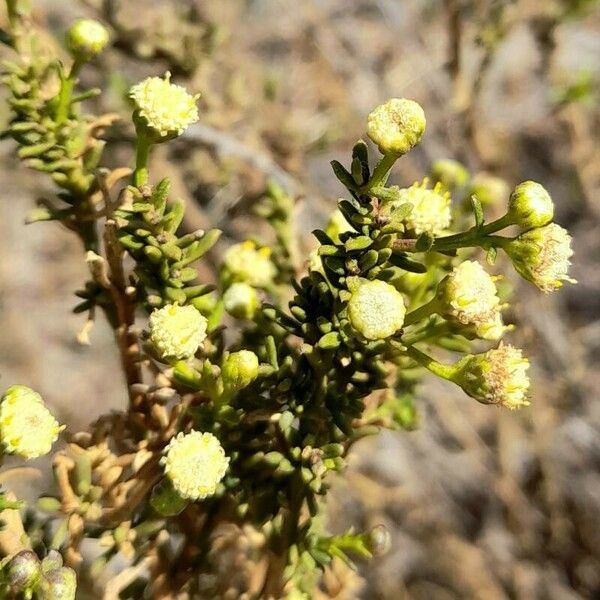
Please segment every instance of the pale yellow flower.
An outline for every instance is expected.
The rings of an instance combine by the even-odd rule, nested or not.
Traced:
[[[181,497],[192,500],[203,499],[214,494],[228,467],[229,461],[218,439],[212,433],[193,431],[186,434],[180,433],[170,441],[165,450],[161,463],[164,467],[164,471],[175,489]]]
[[[443,233],[449,226],[451,222],[451,200],[449,192],[438,182],[431,190],[428,186],[429,181],[426,177],[422,182],[417,182],[410,187],[399,190],[399,198],[392,203],[393,207],[409,202],[414,207],[404,220],[406,227],[417,235],[426,232],[436,235]]]
[[[265,247],[259,249],[254,242],[249,240],[238,244],[233,245],[225,252],[224,259],[224,265],[235,280],[243,281],[253,286],[260,287],[267,287],[272,281],[276,273],[275,266],[270,258],[271,250]]]
[[[389,284],[378,280],[362,282],[353,292],[348,303],[348,317],[353,328],[369,340],[384,339],[396,333],[404,324],[405,308],[402,294]]]
[[[170,304],[153,311],[149,318],[150,340],[162,358],[184,359],[193,356],[206,337],[207,320],[197,309],[190,305],[182,306],[175,304]]]

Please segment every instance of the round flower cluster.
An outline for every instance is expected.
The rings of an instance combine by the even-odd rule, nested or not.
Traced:
[[[163,141],[181,134],[190,125],[198,121],[199,117],[196,102],[199,96],[191,96],[185,88],[170,82],[170,73],[167,73],[164,79],[159,77],[150,77],[135,85],[129,90],[129,96],[135,105],[134,119],[136,126],[140,124],[156,139],[152,141]]]
[[[26,386],[20,385],[15,385],[8,388],[0,403],[0,440],[6,452],[30,459],[42,456],[50,452],[52,445],[57,439],[59,433],[64,427],[59,424],[44,404],[41,396]]]
[[[532,229],[503,244],[503,248],[507,253],[518,273],[524,278],[534,284],[545,293],[550,292],[562,287],[564,281],[575,283],[577,282],[568,276],[570,258],[573,254],[571,243],[572,239],[566,230],[555,223],[551,223],[543,227]]]
[[[206,337],[207,320],[197,309],[190,305],[182,306],[175,304],[168,304],[162,308],[154,310],[149,318],[150,340],[162,358],[186,359],[194,355]]]
[[[368,136],[378,147],[382,154],[394,154],[401,155],[406,153],[420,141],[426,126],[426,119],[422,107],[417,103],[408,99],[391,99],[375,108],[368,116],[367,129]]]
[[[531,181],[525,181],[516,186],[509,199],[508,213],[513,223],[518,225],[523,229],[528,229],[542,227],[552,221],[554,214],[554,204],[549,194],[541,184]]]
[[[529,405],[527,397],[530,383],[527,373],[529,366],[529,361],[523,357],[521,350],[509,345],[505,345],[501,343],[498,347],[482,354],[468,356],[459,363],[460,367],[455,380],[468,395],[485,404],[500,404],[510,409],[514,409]]]
[[[69,29],[67,33],[67,46],[69,51],[73,56],[84,60],[88,60],[94,56],[100,54],[109,42],[109,34],[106,28],[102,24],[95,20],[91,19],[79,19]]]
[[[417,182],[410,187],[401,189],[398,200],[394,200],[393,205],[397,206],[408,202],[414,206],[405,219],[406,227],[417,235],[426,232],[436,235],[441,233],[449,227],[451,220],[451,200],[449,192],[438,182],[431,190],[428,186],[429,182],[426,177],[421,183]]]
[[[353,291],[348,304],[348,316],[352,327],[366,338],[370,340],[384,339],[396,333],[402,326],[404,322],[405,308],[403,297],[394,287],[383,281],[375,280],[362,283]]]
[[[256,290],[250,284],[243,282],[236,282],[227,288],[223,295],[223,301],[225,309],[231,316],[240,319],[252,319],[258,307],[259,302]]]
[[[268,247],[258,248],[253,241],[248,240],[232,246],[225,252],[224,259],[224,265],[235,280],[242,281],[257,287],[266,287],[271,283],[276,273],[275,266],[270,259],[271,250]]]
[[[250,384],[258,376],[259,364],[258,357],[254,352],[246,350],[241,350],[229,354],[225,359],[221,368],[221,375],[226,388],[235,391],[242,389]]]
[[[164,471],[175,489],[181,497],[192,500],[203,499],[214,494],[219,483],[225,475],[229,462],[219,441],[215,436],[207,432],[192,431],[186,434],[182,432],[173,438],[166,447],[161,462],[164,467]]]
[[[478,262],[466,260],[456,267],[440,284],[438,288],[438,296],[443,306],[442,310],[444,314],[452,317],[464,325],[474,324],[489,323],[494,320],[499,311],[500,302],[497,293],[496,286],[493,279]]]

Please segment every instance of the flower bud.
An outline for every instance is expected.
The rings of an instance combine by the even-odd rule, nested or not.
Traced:
[[[0,403],[0,439],[6,452],[30,459],[45,455],[50,451],[53,443],[57,440],[59,432],[63,429],[45,406],[41,396],[26,386],[20,385],[14,385],[7,389]]]
[[[482,354],[468,356],[458,363],[458,371],[454,378],[455,382],[462,387],[467,394],[483,404],[500,404],[510,409],[514,409],[529,405],[527,397],[530,383],[527,373],[529,366],[529,361],[522,356],[522,351],[510,345],[505,345],[501,343],[498,347]]]
[[[475,195],[483,206],[491,206],[501,202],[505,202],[510,190],[508,184],[501,178],[485,172],[480,172],[475,175],[471,181],[469,192],[466,199],[468,204],[470,201],[471,196]]]
[[[242,282],[236,282],[227,288],[223,296],[223,301],[225,309],[230,315],[238,319],[252,319],[254,316],[259,305],[258,295],[255,289],[249,284]]]
[[[258,375],[259,365],[258,357],[253,352],[246,350],[230,353],[225,359],[221,368],[221,375],[226,389],[237,391],[242,389],[254,381]]]
[[[190,95],[185,88],[170,82],[170,73],[167,73],[164,79],[159,77],[150,77],[135,85],[129,90],[129,96],[134,104],[134,122],[136,127],[150,137],[153,142],[159,142],[168,140],[182,134],[187,127],[197,121],[199,117],[196,104],[198,97]]]
[[[550,196],[544,187],[540,184],[533,181],[525,181],[516,186],[509,199],[508,213],[513,223],[526,230],[533,228],[542,227],[552,221],[554,214],[554,205]]]
[[[368,547],[371,553],[375,556],[381,556],[389,552],[391,545],[391,536],[389,531],[382,523],[373,527],[369,532]]]
[[[451,199],[449,193],[440,183],[436,183],[432,190],[428,187],[429,181],[426,177],[422,182],[415,182],[411,187],[400,189],[398,198],[384,207],[384,212],[406,203],[412,204],[412,209],[404,220],[407,229],[417,235],[428,232],[434,235],[443,233],[449,226],[451,222]]]
[[[502,245],[512,262],[514,267],[521,276],[535,285],[546,293],[562,287],[564,281],[575,283],[577,282],[568,276],[570,258],[573,254],[571,247],[572,238],[565,229],[554,223],[551,223],[543,227],[532,229],[507,242]]]
[[[44,600],[75,600],[77,584],[76,574],[74,570],[68,567],[62,567],[46,574],[42,580],[41,585]]]
[[[210,433],[191,430],[187,435],[182,432],[172,439],[166,447],[161,463],[164,467],[164,471],[171,481],[173,487],[181,497],[193,500],[203,499],[214,494],[220,481],[224,477],[229,461],[218,439]]]
[[[441,305],[440,314],[451,317],[464,325],[487,323],[495,319],[495,315],[499,312],[500,301],[497,295],[497,290],[493,279],[478,262],[466,260],[454,268],[450,274],[443,279],[438,286],[437,295]]]
[[[67,33],[67,48],[73,57],[83,60],[89,60],[103,51],[109,41],[109,34],[107,29],[98,21],[91,19],[81,19],[72,24]]]
[[[465,167],[458,161],[451,159],[441,159],[434,162],[431,168],[431,172],[432,180],[436,183],[441,183],[447,190],[453,190],[465,186],[469,178],[469,173]]]
[[[224,265],[235,281],[242,281],[256,287],[267,287],[272,281],[276,273],[274,265],[270,259],[271,250],[266,247],[258,249],[255,243],[249,240],[242,243],[234,245],[225,252],[224,259]]]
[[[196,352],[206,337],[207,320],[193,305],[181,306],[174,304],[169,304],[160,309],[155,309],[149,317],[150,340],[162,358],[169,358],[184,359],[192,357]]]
[[[394,287],[384,281],[375,280],[362,283],[352,292],[348,305],[348,318],[353,328],[369,340],[384,339],[396,333],[402,326],[404,322],[405,308],[403,297]]]
[[[394,154],[401,155],[406,153],[420,141],[426,126],[426,119],[422,107],[417,103],[408,99],[391,99],[376,108],[368,115],[367,133],[370,138],[378,147],[382,154]]]
[[[12,590],[16,592],[26,592],[33,589],[39,580],[40,574],[40,562],[36,554],[30,550],[23,550],[14,556],[10,561],[7,568],[8,582]]]

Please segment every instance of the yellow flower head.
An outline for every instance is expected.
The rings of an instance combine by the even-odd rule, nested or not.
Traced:
[[[0,439],[6,452],[30,459],[42,456],[50,452],[53,443],[57,440],[59,432],[63,429],[45,406],[41,396],[26,386],[14,385],[7,389],[0,403]]]
[[[497,293],[496,286],[493,279],[478,262],[466,260],[459,265],[440,283],[438,290],[438,297],[443,305],[442,314],[451,316],[464,325],[488,323],[494,320],[496,315],[499,311],[500,302]]]
[[[165,449],[161,464],[163,464],[165,473],[172,483],[173,487],[181,497],[193,500],[203,499],[214,494],[228,467],[229,461],[218,439],[212,433],[193,431],[186,434],[182,432],[172,439]]]
[[[153,311],[149,318],[150,340],[162,358],[169,358],[186,359],[194,355],[206,337],[207,320],[197,309],[190,305],[182,306],[175,304],[169,304]]]
[[[403,297],[394,287],[387,283],[377,280],[363,282],[353,291],[348,304],[348,316],[352,327],[366,338],[370,340],[384,339],[396,333],[402,326],[404,322],[405,308]]]
[[[198,121],[199,116],[196,104],[198,96],[193,96],[188,93],[185,88],[170,82],[170,76],[168,72],[164,79],[159,77],[150,77],[135,85],[129,90],[129,97],[133,100],[135,108],[134,119],[136,126],[140,124],[148,130],[157,141],[163,141],[181,134],[190,125]]]
[[[91,19],[79,19],[70,27],[67,33],[67,46],[71,54],[76,57],[80,57],[84,59],[89,59],[98,54],[100,54],[109,42],[109,34],[107,29],[98,21]]]
[[[426,232],[436,235],[441,233],[449,227],[451,220],[451,199],[449,193],[440,183],[436,183],[432,190],[428,186],[429,181],[426,177],[421,183],[417,182],[410,187],[401,189],[398,200],[394,200],[393,205],[400,205],[408,202],[414,206],[405,219],[406,227],[417,235]]]
[[[507,253],[518,273],[546,293],[550,292],[562,287],[564,281],[575,283],[577,282],[568,276],[570,257],[574,254],[571,245],[571,237],[566,230],[555,223],[551,223],[543,227],[532,229],[509,241],[502,246]]]
[[[276,273],[275,267],[270,258],[271,250],[265,247],[259,249],[254,242],[248,240],[242,243],[234,245],[225,252],[224,259],[225,266],[234,279],[239,281],[243,281],[253,286],[260,287],[265,287],[270,284]]]
[[[527,398],[530,382],[527,373],[529,366],[529,361],[523,357],[521,350],[501,343],[498,347],[482,354],[468,356],[459,363],[459,370],[455,380],[468,395],[485,404],[500,404],[510,409],[516,409],[530,404]]]
[[[259,302],[256,290],[250,285],[244,282],[236,282],[227,288],[223,296],[223,301],[225,309],[232,316],[239,319],[252,319],[256,312]]]
[[[368,136],[378,147],[382,154],[396,154],[401,155],[406,153],[420,141],[426,126],[426,119],[423,109],[417,102],[407,99],[391,99],[376,108],[368,115],[367,130]]]
[[[489,319],[474,324],[473,329],[476,337],[484,340],[493,341],[499,341],[506,331],[510,330],[513,326],[508,326],[504,324],[500,310],[497,310]]]
[[[508,214],[512,218],[512,222],[518,225],[523,229],[528,229],[540,227],[546,225],[552,221],[554,214],[554,204],[549,194],[542,185],[533,181],[525,181],[516,186],[509,199]]]

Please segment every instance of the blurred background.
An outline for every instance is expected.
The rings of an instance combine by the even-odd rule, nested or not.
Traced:
[[[422,144],[399,162],[392,179],[403,187],[424,176],[435,158],[456,158],[474,172],[502,177],[510,187],[527,178],[544,183],[556,202],[557,222],[571,230],[575,251],[573,273],[579,283],[546,297],[505,270],[515,290],[508,317],[519,327],[508,338],[531,356],[535,395],[530,409],[512,412],[481,406],[448,385],[431,381],[419,389],[417,430],[383,433],[356,446],[346,478],[337,481],[328,508],[333,531],[385,524],[392,532],[392,551],[359,568],[358,576],[338,582],[336,598],[393,599],[567,600],[600,598],[600,165],[598,91],[600,76],[600,3],[592,0],[64,0],[32,0],[36,23],[60,36],[75,16],[99,17],[112,31],[112,49],[82,72],[84,84],[101,87],[105,93],[93,110],[117,111],[127,118],[126,89],[141,78],[170,71],[174,79],[200,94],[201,121],[176,142],[157,148],[150,171],[171,177],[177,195],[189,202],[185,228],[218,227],[225,229],[220,248],[265,228],[251,211],[271,177],[295,196],[298,233],[302,250],[311,250],[310,230],[325,223],[342,189],[328,167],[333,158],[346,163],[354,141],[364,134],[367,112],[390,96],[415,98],[424,108],[429,122]],[[126,398],[111,333],[100,319],[89,333],[91,346],[77,342],[86,317],[70,313],[87,271],[77,240],[51,224],[22,225],[35,198],[53,193],[44,177],[17,164],[10,142],[0,146],[0,384],[24,383],[40,391],[62,421],[77,430],[108,410],[125,407]],[[110,131],[110,164],[130,164],[132,131],[126,119]],[[53,485],[49,478],[34,471],[4,484],[22,494]],[[204,263],[209,280],[219,249]],[[5,124],[8,109],[0,103],[0,118]],[[503,201],[489,211],[502,215]]]

